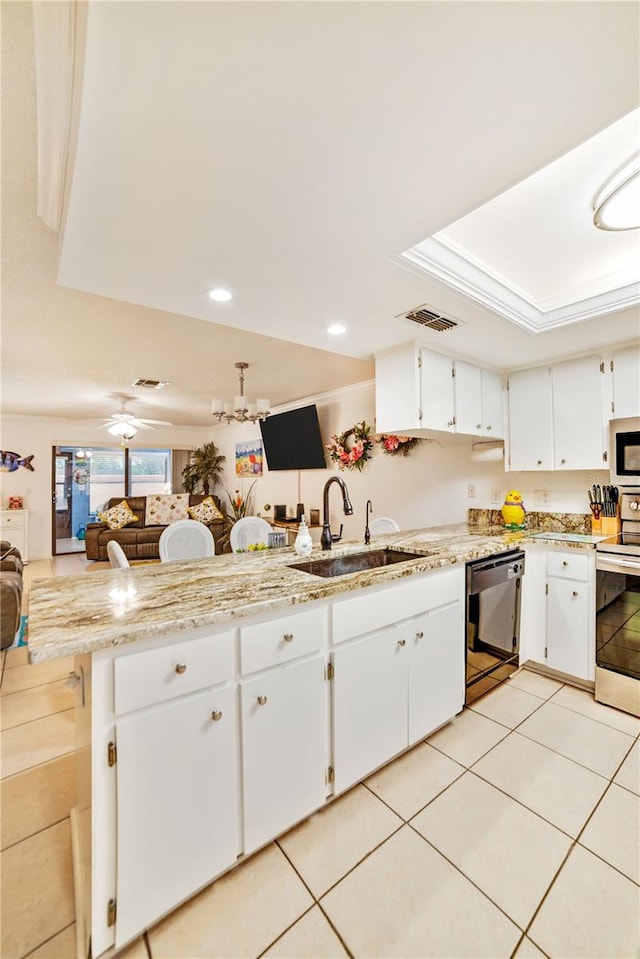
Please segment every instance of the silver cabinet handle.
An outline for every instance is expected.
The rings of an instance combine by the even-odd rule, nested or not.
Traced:
[[[286,633],[283,635],[283,639],[285,643],[290,643],[292,642],[294,637],[292,633]]]
[[[423,639],[424,635],[424,631],[420,631],[416,633],[416,639],[419,640]]]
[[[477,431],[478,430],[481,430],[481,423],[478,423],[476,426]]]
[[[257,697],[257,703],[261,706],[266,704],[267,702],[267,696],[261,695]]]
[[[406,644],[406,640],[404,639],[400,639],[399,641],[398,639],[397,645],[400,647],[404,647]]]
[[[178,663],[175,667],[175,671],[177,674],[181,674],[185,673],[187,669],[187,665],[183,663]]]
[[[211,716],[212,716],[212,720],[217,722],[218,721],[222,718],[222,711],[218,710],[213,710]]]
[[[487,425],[486,429],[488,430],[486,431],[491,431],[492,427],[490,424],[488,425]]]

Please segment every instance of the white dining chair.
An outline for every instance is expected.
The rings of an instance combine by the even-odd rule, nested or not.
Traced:
[[[397,532],[401,530],[398,524],[394,519],[387,517],[377,517],[370,522],[369,527],[371,535],[386,533]]]
[[[112,540],[107,543],[107,552],[110,564],[113,568],[126,568],[130,566],[129,561],[120,544],[113,540]]]
[[[179,520],[167,526],[160,536],[159,545],[159,554],[161,562],[185,559],[194,559],[211,557],[215,555],[215,541],[213,535],[207,526],[195,520]]]
[[[242,551],[246,550],[249,545],[256,544],[261,544],[268,545],[268,537],[272,529],[271,525],[265,520],[260,517],[251,516],[239,519],[233,526],[230,533],[230,545],[233,552]]]

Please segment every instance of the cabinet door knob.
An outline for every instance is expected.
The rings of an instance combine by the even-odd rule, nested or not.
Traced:
[[[261,706],[266,704],[267,702],[267,696],[261,695],[257,697],[257,703]]]
[[[175,667],[175,672],[178,674],[182,674],[186,672],[187,668],[186,664],[182,663],[178,663]]]
[[[537,460],[537,465],[542,465],[542,460],[540,459]]]
[[[573,597],[577,597],[579,594],[579,592],[577,591],[573,591],[572,594]]]
[[[569,562],[565,560],[562,565],[564,566],[562,567],[568,567],[569,563]]]
[[[291,643],[293,640],[293,633],[286,633],[283,635],[283,639],[285,643]]]
[[[423,639],[424,636],[424,632],[422,631],[418,631],[420,632],[416,632],[416,639],[419,640]]]
[[[400,639],[402,640],[398,640],[397,645],[400,647],[404,647],[406,644],[406,640],[404,639]]]
[[[565,458],[561,458],[560,462],[561,464],[565,464],[566,463],[566,459]]]
[[[486,430],[489,431],[491,431],[492,427],[490,424],[486,426]]]
[[[211,716],[212,716],[212,720],[217,722],[218,721],[222,718],[222,711],[218,710],[213,710]]]
[[[481,423],[478,423],[476,426],[477,431],[478,430],[481,430]]]
[[[451,427],[454,425],[454,421],[452,420],[447,421],[447,427]]]

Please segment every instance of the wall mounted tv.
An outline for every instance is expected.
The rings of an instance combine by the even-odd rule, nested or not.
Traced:
[[[321,436],[316,406],[311,405],[304,407],[272,415],[260,422],[264,453],[269,471],[321,469],[326,469],[324,445]]]

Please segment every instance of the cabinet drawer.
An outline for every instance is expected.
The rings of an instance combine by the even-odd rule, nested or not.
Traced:
[[[590,556],[573,549],[572,551],[563,552],[549,551],[547,558],[547,575],[588,582],[589,578]]]
[[[325,615],[323,608],[318,608],[245,627],[240,628],[240,670],[245,675],[262,669],[298,658],[320,650],[323,644]]]
[[[24,517],[19,510],[14,511],[15,515],[10,511],[3,514],[0,520],[0,531],[9,531],[17,529],[23,530],[24,526]]]
[[[170,645],[122,657],[115,660],[114,667],[115,692],[114,709],[117,715],[171,699],[175,697],[227,681],[233,674],[233,652],[234,630]]]

